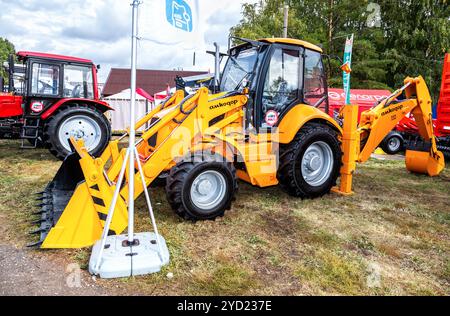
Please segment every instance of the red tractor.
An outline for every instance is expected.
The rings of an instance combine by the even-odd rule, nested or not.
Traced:
[[[111,135],[111,126],[104,113],[112,108],[107,103],[100,100],[97,82],[97,66],[90,60],[66,56],[42,53],[21,51],[16,54],[16,63],[12,54],[5,66],[8,73],[8,86],[5,92],[4,79],[0,77],[0,139],[22,139],[22,148],[47,147],[53,155],[60,159],[64,159],[71,150],[68,139],[72,136],[77,139],[83,139],[91,154],[96,155],[101,154],[107,145]]]

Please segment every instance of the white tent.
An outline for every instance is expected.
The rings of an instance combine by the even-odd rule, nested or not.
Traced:
[[[114,111],[110,111],[112,128],[113,131],[123,131],[127,128],[129,124],[130,106],[130,89],[126,89],[116,94],[109,96],[103,99],[114,109]],[[136,121],[143,116],[152,109],[153,103],[136,93]]]

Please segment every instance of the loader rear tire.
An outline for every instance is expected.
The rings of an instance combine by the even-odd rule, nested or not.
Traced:
[[[96,140],[92,143],[91,148],[88,147],[89,153],[94,156],[100,155],[107,146],[111,136],[111,126],[108,120],[101,111],[92,106],[73,104],[58,111],[47,120],[44,126],[43,138],[46,146],[54,156],[62,160],[71,152],[69,147],[68,138],[74,134],[80,134],[80,131],[73,131],[69,124],[77,126],[80,124],[83,128],[79,128],[81,132],[85,131],[95,136]],[[68,129],[65,132],[61,129]],[[83,135],[78,136],[83,137]]]
[[[169,174],[166,181],[166,193],[168,201],[172,208],[178,215],[187,220],[213,220],[219,216],[223,216],[225,211],[229,209],[234,198],[238,188],[236,172],[235,168],[231,162],[227,161],[220,155],[210,155],[194,154],[193,156],[180,162],[170,170]]]
[[[336,131],[332,128],[324,124],[311,122],[304,125],[289,144],[280,144],[280,151],[279,164],[277,176],[282,189],[292,196],[304,198],[313,198],[322,196],[330,192],[331,188],[335,185],[340,171],[342,154]]]

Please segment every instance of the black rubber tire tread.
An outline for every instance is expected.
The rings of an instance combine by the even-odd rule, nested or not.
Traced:
[[[386,153],[392,155],[396,154],[404,150],[405,146],[404,140],[401,134],[395,131],[391,131],[383,140],[380,145],[381,149]],[[389,139],[393,137],[396,137],[400,139],[400,147],[397,149],[399,150],[394,150],[394,151],[389,148]]]
[[[331,127],[322,123],[309,122],[303,126],[292,141],[288,144],[280,144],[280,150],[279,165],[277,173],[277,177],[281,188],[291,196],[303,198],[314,198],[322,196],[330,192],[331,188],[336,185],[337,178],[340,174],[340,170],[342,163],[342,153],[339,140],[338,141],[337,132]],[[334,155],[334,160],[333,169],[330,176],[326,182],[320,186],[316,187],[312,187],[306,183],[297,168],[301,160],[300,156],[304,153],[311,143],[322,140],[326,142],[330,147]]]
[[[231,209],[231,204],[235,199],[236,194],[238,190],[238,180],[235,167],[230,161],[223,161],[223,157],[219,155],[213,155],[194,153],[191,158],[183,160],[176,164],[170,171],[166,181],[166,194],[168,202],[175,213],[184,219],[193,221],[200,220],[213,220],[218,217],[222,217],[225,211]],[[227,179],[229,186],[228,192],[223,203],[219,204],[213,212],[204,216],[194,209],[190,207],[187,191],[190,187],[190,183],[195,175],[207,169],[219,169],[226,170],[228,174]]]
[[[69,104],[69,105],[59,110],[48,118],[44,124],[43,135],[43,140],[46,148],[56,157],[62,161],[69,153],[62,145],[59,141],[57,134],[58,127],[62,120],[69,116],[83,114],[95,119],[99,125],[103,133],[101,143],[89,153],[93,156],[99,156],[107,146],[111,137],[111,125],[109,121],[105,116],[101,110],[89,105]]]

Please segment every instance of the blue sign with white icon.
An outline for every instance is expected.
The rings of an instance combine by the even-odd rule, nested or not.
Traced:
[[[166,0],[166,17],[168,22],[173,26],[178,29],[188,32],[193,32],[193,17],[191,8],[187,2],[183,0]]]

